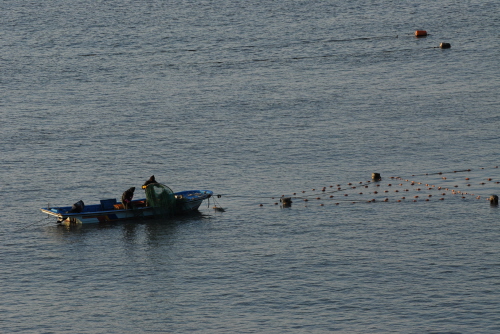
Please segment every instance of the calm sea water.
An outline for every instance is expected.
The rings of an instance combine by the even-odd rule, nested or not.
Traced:
[[[0,180],[3,192],[0,225],[0,333],[286,333],[290,332],[395,333],[498,333],[500,329],[500,239],[499,210],[485,199],[499,193],[500,57],[500,4],[496,1],[221,1],[5,1],[0,4],[0,118]],[[63,228],[39,212],[41,206],[69,205],[81,199],[88,203],[119,196],[130,186],[139,186],[152,174],[175,190],[210,189],[223,196],[216,201],[226,212],[213,211],[213,201],[203,205],[197,215],[165,221],[151,220],[105,226]],[[281,195],[294,197],[290,209],[278,205]],[[412,35],[416,29],[428,30],[429,36],[417,39]],[[380,183],[367,182],[374,171],[383,174]],[[440,42],[450,42],[452,49],[439,49]]]

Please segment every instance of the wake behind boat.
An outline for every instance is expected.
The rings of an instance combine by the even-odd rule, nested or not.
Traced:
[[[146,198],[135,200],[118,202],[115,198],[100,200],[100,204],[84,205],[83,201],[79,201],[72,206],[40,208],[42,212],[57,218],[57,222],[61,224],[85,224],[114,222],[122,220],[126,220],[145,217],[168,217],[192,211],[197,211],[204,200],[210,198],[214,193],[209,190],[190,190],[173,193],[169,187],[159,183],[153,183],[143,186],[146,193]]]

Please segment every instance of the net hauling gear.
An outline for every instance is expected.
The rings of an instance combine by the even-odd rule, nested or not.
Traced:
[[[158,183],[154,183],[147,185],[145,190],[147,205],[148,206],[155,208],[156,214],[163,216],[170,216],[174,214],[176,209],[176,199],[174,193],[168,186]]]

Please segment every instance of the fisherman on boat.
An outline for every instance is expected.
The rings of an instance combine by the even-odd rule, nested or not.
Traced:
[[[159,183],[155,180],[155,178],[153,174],[143,185],[142,188],[145,189],[146,189],[149,184],[155,184]]]
[[[122,203],[124,208],[127,209],[131,209],[133,208],[131,203],[134,195],[135,187],[131,187],[122,194]]]
[[[80,200],[72,205],[72,208],[66,213],[81,213],[84,209],[85,205],[83,201],[84,200]]]

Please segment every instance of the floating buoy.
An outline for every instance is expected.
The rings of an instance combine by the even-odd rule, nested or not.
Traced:
[[[214,206],[213,208],[215,211],[224,212],[226,212],[224,211],[226,210],[221,207]]]
[[[381,180],[381,176],[380,173],[372,173],[372,179],[375,181],[379,181]]]
[[[415,36],[418,37],[424,37],[428,35],[427,32],[428,31],[422,30],[416,30],[415,32]]]
[[[451,47],[450,43],[441,43],[440,46],[441,49],[446,49],[451,48]]]
[[[496,195],[491,195],[489,198],[490,203],[493,205],[498,205],[498,196]]]

